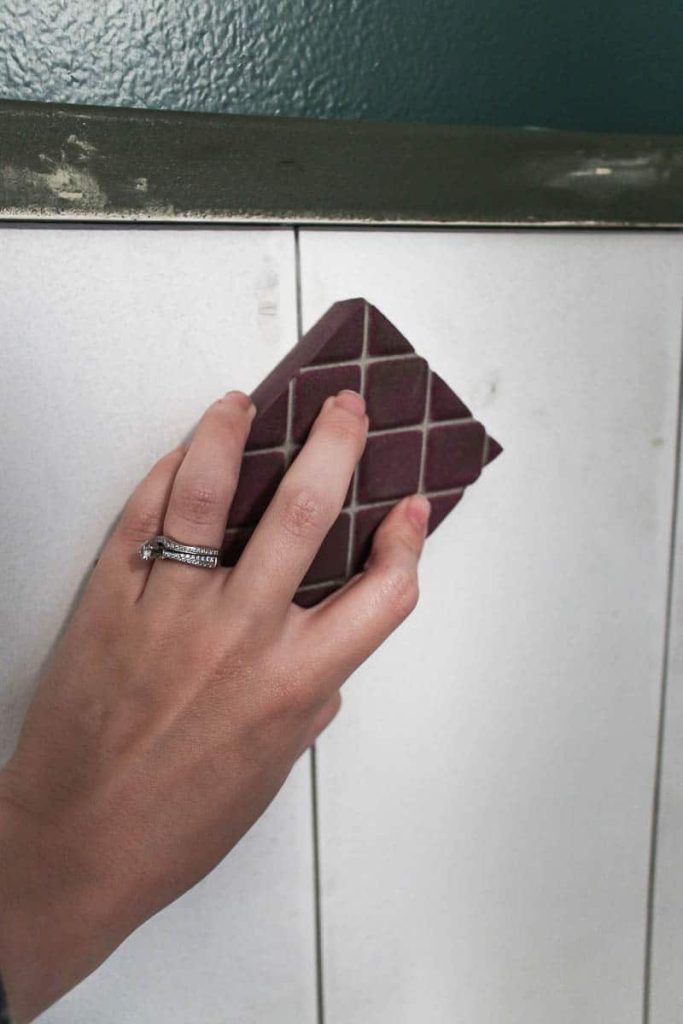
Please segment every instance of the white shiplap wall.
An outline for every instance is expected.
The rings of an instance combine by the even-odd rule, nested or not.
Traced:
[[[318,750],[326,1024],[445,1024],[454,1020],[485,1024],[630,1024],[640,1023],[651,808],[666,601],[682,307],[683,245],[679,236],[581,233],[311,232],[301,238],[304,327],[337,298],[362,293],[386,313],[482,418],[506,449],[428,544],[422,568],[422,599],[415,616],[348,684],[345,710]]]
[[[650,825],[665,620],[683,295],[683,238],[665,234],[384,231],[302,230],[300,296],[306,327],[335,299],[362,294],[380,306],[473,408],[507,449],[427,545],[421,573],[422,599],[416,614],[348,683],[343,713],[320,744],[318,762],[325,1024],[576,1024],[634,1024],[641,1021]],[[292,230],[16,226],[0,228],[0,461],[3,497],[0,716],[0,743],[9,752],[39,666],[104,532],[132,486],[154,458],[185,434],[206,404],[229,387],[253,388],[296,336],[295,246]],[[142,928],[96,973],[43,1017],[52,1024],[191,1022],[231,1024],[314,1024],[316,1015],[311,798],[307,760],[303,760],[263,819],[211,877]],[[680,594],[674,609],[653,957],[652,1024],[672,1024],[683,1016],[677,967],[683,947],[683,912],[677,880],[683,849],[679,631]],[[16,535],[40,547],[21,565],[12,549]]]
[[[683,498],[680,491],[683,478],[683,450],[678,451],[678,490],[673,552],[667,670],[661,749],[661,768],[658,798],[658,812],[651,950],[651,964],[648,1024],[677,1024],[683,1020]]]
[[[1,688],[3,751],[9,750],[39,665],[104,534],[131,488],[158,456],[181,440],[207,405],[231,387],[253,388],[296,337],[295,251],[292,231],[17,227],[0,229],[0,454],[3,520],[0,548],[4,584],[0,606],[3,647]],[[218,1022],[312,1024],[315,1018],[314,931],[309,768],[306,758],[300,762],[277,799],[246,839],[206,881],[144,926],[105,965],[43,1017],[49,1024],[177,1024]],[[28,558],[14,551],[15,539],[36,547]]]

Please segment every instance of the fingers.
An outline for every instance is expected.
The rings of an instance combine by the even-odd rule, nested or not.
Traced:
[[[118,590],[124,598],[134,601],[142,594],[151,566],[139,558],[139,547],[144,541],[161,532],[165,511],[175,476],[184,458],[186,446],[183,445],[162,457],[137,487],[129,499],[108,541],[102,551],[92,575],[92,586],[106,586],[110,589]]]
[[[226,583],[226,589],[245,611],[276,620],[287,613],[293,596],[316,554],[325,536],[341,511],[355,467],[362,453],[367,435],[368,424],[363,398],[354,392],[344,391],[326,400],[304,446],[286,474],[267,510]]]
[[[220,548],[223,540],[229,510],[238,480],[242,456],[255,408],[247,395],[234,391],[212,404],[204,414],[194,433],[185,457],[175,477],[163,523],[163,533],[182,543]],[[168,561],[156,562],[150,585],[157,574],[169,577],[174,574],[180,582],[194,582],[205,577],[206,570]]]
[[[321,647],[321,664],[334,666],[330,676],[330,686],[337,686],[369,656],[404,620],[414,608],[418,599],[418,563],[423,547],[430,510],[426,497],[415,495],[397,504],[378,527],[364,572],[350,580],[346,586],[309,612],[309,643]]]

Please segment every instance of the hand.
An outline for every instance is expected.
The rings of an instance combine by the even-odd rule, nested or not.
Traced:
[[[167,561],[141,562],[138,545],[161,532],[188,543],[220,547],[254,408],[247,396],[233,391],[207,409],[189,445],[162,457],[133,494],[92,573],[80,603],[52,659],[25,720],[16,753],[0,774],[0,967],[16,1021],[29,1020],[98,966],[137,926],[199,881],[222,859],[267,807],[297,759],[333,718],[340,705],[339,687],[412,610],[417,599],[417,563],[425,536],[430,503],[418,496],[400,502],[378,528],[367,568],[319,606],[304,611],[290,602],[324,537],[341,510],[353,471],[364,447],[368,423],[361,396],[346,391],[326,401],[304,447],[289,470],[235,568],[209,571]]]

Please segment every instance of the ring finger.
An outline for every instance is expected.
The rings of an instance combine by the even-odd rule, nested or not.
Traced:
[[[233,390],[210,406],[202,417],[195,431],[184,459],[176,474],[164,518],[163,534],[184,544],[221,548],[228,515],[239,476],[241,461],[255,408],[249,396]],[[154,584],[154,578],[175,578],[181,583],[193,583],[205,577],[206,569],[166,560],[158,560],[151,574],[150,585]]]

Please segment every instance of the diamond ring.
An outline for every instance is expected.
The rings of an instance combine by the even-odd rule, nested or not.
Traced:
[[[147,561],[156,559],[171,560],[193,566],[210,569],[216,569],[220,562],[220,549],[202,546],[184,544],[164,535],[158,535],[145,541],[139,549],[140,560]]]

